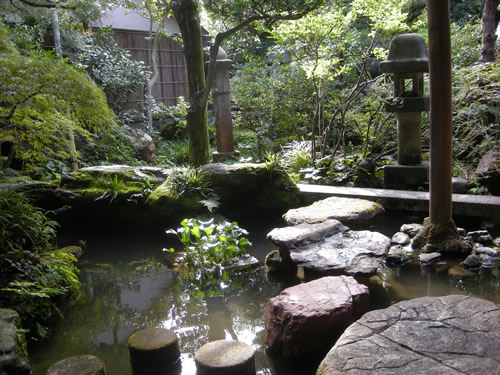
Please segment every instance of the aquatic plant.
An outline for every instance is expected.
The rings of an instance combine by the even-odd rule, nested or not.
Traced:
[[[235,222],[230,222],[225,220],[217,224],[213,218],[207,221],[187,218],[181,221],[181,226],[177,230],[171,229],[167,230],[166,234],[175,234],[184,246],[184,253],[177,260],[184,274],[192,281],[196,295],[200,297],[222,294],[223,282],[227,282],[231,279],[230,268],[247,253],[245,246],[251,245],[247,238],[242,236],[249,234],[246,230],[242,228]],[[175,248],[163,249],[171,253],[175,252]]]

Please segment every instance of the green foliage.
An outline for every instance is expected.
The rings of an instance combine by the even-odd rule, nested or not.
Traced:
[[[454,68],[466,67],[476,63],[479,59],[481,47],[481,21],[478,21],[460,25],[453,23],[451,25],[451,40],[452,60],[452,64]]]
[[[183,97],[179,97],[177,105],[175,106],[165,107],[163,104],[159,110],[153,112],[153,117],[158,119],[158,123],[157,127],[158,131],[163,138],[171,140],[174,139],[185,139],[187,135],[186,130],[186,118],[188,109],[188,105],[185,101]]]
[[[59,160],[50,160],[47,164],[41,171],[37,173],[41,180],[50,181],[59,180],[63,174],[71,172],[71,168],[65,163]]]
[[[102,165],[122,164],[129,165],[141,165],[145,163],[140,161],[136,158],[136,154],[133,145],[132,131],[126,127],[117,127],[101,135],[97,142],[90,142],[81,152],[80,157],[83,165],[89,166]]]
[[[148,197],[160,184],[160,182],[154,174],[147,174],[142,181],[140,181],[141,188],[141,192],[132,195],[128,200],[137,203],[145,203]]]
[[[286,171],[291,175],[297,175],[301,170],[312,167],[313,163],[311,155],[311,146],[310,142],[304,141],[294,141],[290,143],[283,146],[281,153],[280,161]]]
[[[173,171],[170,177],[170,191],[174,197],[179,197],[186,193],[199,192],[202,196],[206,196],[212,192],[210,175],[200,169],[197,169],[188,167],[186,168],[180,168]]]
[[[29,327],[35,327],[38,336],[42,337],[46,335],[48,331],[44,324],[54,314],[62,315],[57,306],[61,298],[69,296],[77,292],[80,285],[78,278],[78,270],[74,264],[77,260],[73,255],[57,252],[51,253],[50,256],[39,257],[29,251],[24,252],[4,254],[0,260],[2,264],[2,280],[14,280],[5,285],[0,285],[0,299],[4,306],[8,306],[16,310],[25,324]]]
[[[277,0],[273,1],[263,0],[205,0],[203,3],[205,8],[212,17],[217,18],[223,18],[226,22],[234,24],[239,23],[246,19],[256,18],[263,19],[266,24],[271,24],[275,20],[292,18],[295,19],[302,15],[306,14],[324,4],[324,0]]]
[[[27,198],[22,194],[10,189],[0,189],[0,254],[16,250],[43,251],[51,247],[52,242],[55,238],[57,223],[47,218],[43,212],[31,205]]]
[[[175,234],[184,247],[184,253],[177,260],[183,267],[184,273],[197,289],[197,293],[208,296],[222,294],[224,287],[223,283],[228,283],[231,276],[229,268],[247,253],[245,246],[252,246],[247,238],[242,236],[249,234],[246,230],[238,226],[236,222],[223,221],[217,224],[213,218],[207,221],[187,218],[181,221],[181,226],[177,230],[171,229],[167,230],[166,234]],[[163,250],[174,254],[175,249],[171,248]]]
[[[0,59],[0,80],[3,84],[0,93],[0,140],[11,142],[17,157],[24,161],[26,170],[30,170],[53,159],[62,159],[69,156],[71,134],[90,141],[94,135],[112,128],[115,124],[113,120],[114,115],[107,105],[103,93],[87,77],[75,70],[65,62],[50,57],[35,55],[29,57],[1,54]]]
[[[32,206],[23,194],[7,189],[0,189],[0,305],[15,309],[20,315],[25,324],[30,327],[36,327],[40,336],[44,335],[47,330],[42,324],[55,313],[60,313],[57,307],[57,303],[60,298],[76,292],[79,286],[78,271],[75,266],[76,259],[73,255],[60,252],[55,252],[44,256],[38,255],[52,248],[52,242],[55,238],[57,223],[48,219],[43,212]]]
[[[69,56],[72,62],[86,69],[87,74],[104,90],[110,106],[117,111],[120,109],[120,101],[126,96],[136,90],[139,85],[144,84],[149,77],[149,72],[142,61],[137,61],[132,59],[129,52],[119,46],[112,36],[112,29],[104,28],[95,33],[86,34],[82,31],[77,29],[64,30],[62,34],[62,44],[64,53]]]
[[[300,137],[306,131],[314,113],[314,93],[311,86],[305,84],[305,72],[293,65],[276,65],[269,67],[263,63],[253,62],[247,64],[239,69],[238,74],[233,77],[231,83],[233,97],[239,110],[235,120],[235,125],[243,129],[249,129],[257,132],[257,145],[265,144],[266,138],[272,139]]]
[[[171,141],[166,141],[162,138],[157,140],[156,144],[157,146],[157,156],[156,163],[160,165],[168,166],[183,165],[187,165],[189,161],[189,145],[187,139],[182,139]]]
[[[500,96],[500,63],[477,64],[455,70],[453,76],[453,107],[454,111],[453,122],[453,161],[460,164],[463,177],[470,178],[473,174],[478,162],[485,153],[495,146],[498,122],[500,118],[500,109],[497,103]]]
[[[96,198],[96,200],[108,200],[110,204],[116,199],[118,195],[123,189],[125,185],[124,181],[119,178],[117,174],[113,175],[106,174],[98,178],[98,183],[100,188],[105,190],[102,195]]]
[[[450,3],[450,13],[452,21],[462,25],[472,22],[481,18],[482,14],[484,1],[482,0],[452,0]]]

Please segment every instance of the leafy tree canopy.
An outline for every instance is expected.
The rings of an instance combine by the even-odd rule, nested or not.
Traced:
[[[0,53],[0,81],[2,85],[0,92],[0,142],[12,142],[17,157],[24,161],[26,169],[32,169],[54,158],[68,157],[69,143],[68,139],[71,132],[90,141],[94,135],[114,127],[113,113],[107,104],[105,95],[89,78],[66,63],[57,59],[49,54],[36,54],[26,57],[12,51],[12,44],[7,39],[7,33],[3,29],[0,35],[0,46],[9,45],[10,53]]]

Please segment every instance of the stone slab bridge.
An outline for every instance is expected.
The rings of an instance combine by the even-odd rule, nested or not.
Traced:
[[[378,202],[386,209],[415,211],[420,212],[428,212],[429,208],[429,193],[427,192],[398,190],[331,186],[298,184],[301,194],[301,199],[307,203],[333,196],[351,198],[359,198]],[[488,196],[461,194],[452,194],[452,206],[454,215],[475,216],[493,218],[500,218],[500,196]]]

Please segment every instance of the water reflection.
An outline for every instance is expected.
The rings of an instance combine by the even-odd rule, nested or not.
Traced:
[[[226,288],[224,296],[200,298],[189,292],[192,286],[173,271],[164,267],[161,248],[173,246],[161,230],[158,234],[143,231],[125,233],[121,230],[114,233],[108,231],[104,234],[97,232],[87,234],[88,249],[79,265],[81,269],[82,292],[63,312],[65,317],[55,325],[53,337],[30,349],[30,356],[34,375],[44,375],[48,367],[57,361],[73,355],[92,354],[104,359],[109,375],[132,375],[126,341],[133,332],[148,327],[165,327],[177,333],[180,342],[183,375],[195,375],[194,352],[208,342],[217,339],[238,339],[256,349],[256,366],[259,375],[306,375],[315,373],[316,363],[303,361],[302,367],[266,355],[264,344],[264,315],[270,298],[278,294],[286,286],[266,277],[262,269],[254,270],[244,276],[234,288]],[[415,261],[397,269],[384,268],[375,277],[361,281],[370,286],[371,308],[384,308],[397,301],[428,295],[467,294],[483,297],[500,304],[500,273],[498,268],[466,276],[455,273],[462,269],[456,261],[437,263],[431,267],[422,267]],[[250,230],[251,252],[261,260],[275,247],[264,238],[268,232],[281,224],[274,221],[265,225],[258,223],[258,228],[240,225]],[[397,231],[394,227],[386,229],[388,235]]]
[[[263,278],[261,271],[255,271],[248,275],[247,283],[250,288],[236,289],[224,296],[201,299],[189,294],[189,286],[176,272],[159,265],[154,258],[149,258],[142,262],[133,262],[112,267],[107,265],[87,263],[81,265],[82,294],[64,311],[65,319],[56,325],[53,336],[39,347],[35,347],[31,354],[34,375],[43,374],[52,363],[69,356],[85,353],[96,355],[105,361],[109,374],[131,375],[127,343],[129,336],[139,329],[150,327],[163,327],[173,330],[178,335],[182,354],[182,374],[195,374],[193,356],[196,350],[208,342],[219,339],[237,339],[250,345],[257,351],[263,352],[263,335],[264,329],[263,314],[267,306],[268,299],[279,292],[279,287],[260,283]],[[267,363],[260,363],[260,368],[267,368]],[[265,361],[263,354],[259,359]]]

